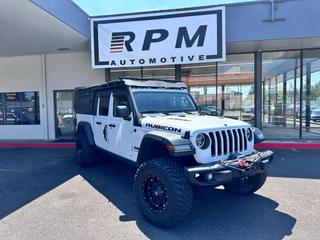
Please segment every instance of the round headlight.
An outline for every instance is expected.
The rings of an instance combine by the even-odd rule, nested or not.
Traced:
[[[253,138],[253,134],[251,128],[248,128],[246,132],[247,138],[249,142],[251,142]]]
[[[197,147],[199,147],[201,149],[205,149],[209,147],[210,142],[209,138],[206,134],[202,133],[199,133],[196,137],[196,143]]]
[[[264,141],[265,139],[265,138],[261,130],[257,128],[254,127],[253,129],[254,139],[254,143],[259,143]]]

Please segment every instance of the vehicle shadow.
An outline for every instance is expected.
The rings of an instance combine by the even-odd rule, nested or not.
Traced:
[[[81,171],[81,175],[96,189],[101,193],[119,209],[125,214],[119,217],[119,221],[135,221],[140,230],[150,239],[256,239],[281,239],[290,234],[292,229],[295,225],[296,219],[289,215],[276,210],[279,204],[270,199],[257,194],[250,196],[237,196],[220,189],[195,189],[194,207],[188,218],[180,225],[171,229],[161,229],[153,226],[145,221],[137,208],[134,197],[132,186],[135,171],[135,167],[129,167],[125,164],[109,158],[108,161],[102,163],[97,167]]]
[[[24,206],[39,197],[45,194],[51,190],[67,181],[78,174],[79,175],[80,167],[76,166],[75,162],[70,160],[74,158],[74,152],[69,150],[39,149],[32,149],[18,148],[14,149],[6,148],[0,148],[0,220],[16,210]]]

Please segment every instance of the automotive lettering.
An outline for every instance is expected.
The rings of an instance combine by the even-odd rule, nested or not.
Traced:
[[[193,45],[196,41],[198,39],[197,43],[197,47],[202,47],[204,44],[207,28],[207,25],[200,25],[196,32],[191,39],[188,33],[188,31],[186,27],[180,27],[178,31],[178,34],[176,43],[175,48],[181,48],[183,40],[184,40],[185,44],[186,47],[189,48],[193,46]]]
[[[167,30],[163,29],[155,29],[153,30],[147,30],[146,33],[145,38],[143,44],[142,51],[145,51],[150,49],[151,43],[154,43],[163,41],[168,37],[169,33]],[[156,36],[158,37],[155,37]]]

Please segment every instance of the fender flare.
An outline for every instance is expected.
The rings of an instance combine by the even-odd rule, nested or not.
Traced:
[[[177,157],[194,155],[195,154],[195,150],[191,143],[189,139],[185,139],[180,135],[171,133],[156,131],[151,131],[147,133],[144,136],[140,145],[138,156],[138,162],[142,161],[144,157],[146,151],[150,151],[153,149],[148,149],[148,147],[152,141],[152,143],[157,143],[164,147],[167,149],[170,156]]]
[[[82,132],[85,134],[85,135],[88,141],[89,145],[93,146],[94,144],[95,146],[95,143],[92,130],[90,123],[86,122],[79,122],[77,126],[76,138],[78,138],[81,131]]]

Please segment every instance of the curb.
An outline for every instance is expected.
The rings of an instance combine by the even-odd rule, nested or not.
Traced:
[[[260,149],[320,149],[320,142],[262,142],[264,143],[255,144],[255,148]],[[29,148],[50,149],[74,149],[75,147],[75,143],[57,143],[52,142],[30,143],[13,143],[15,142],[9,143],[1,143],[0,141],[0,148]]]
[[[320,142],[262,142],[264,143],[255,144],[255,148],[260,149],[320,149]]]

